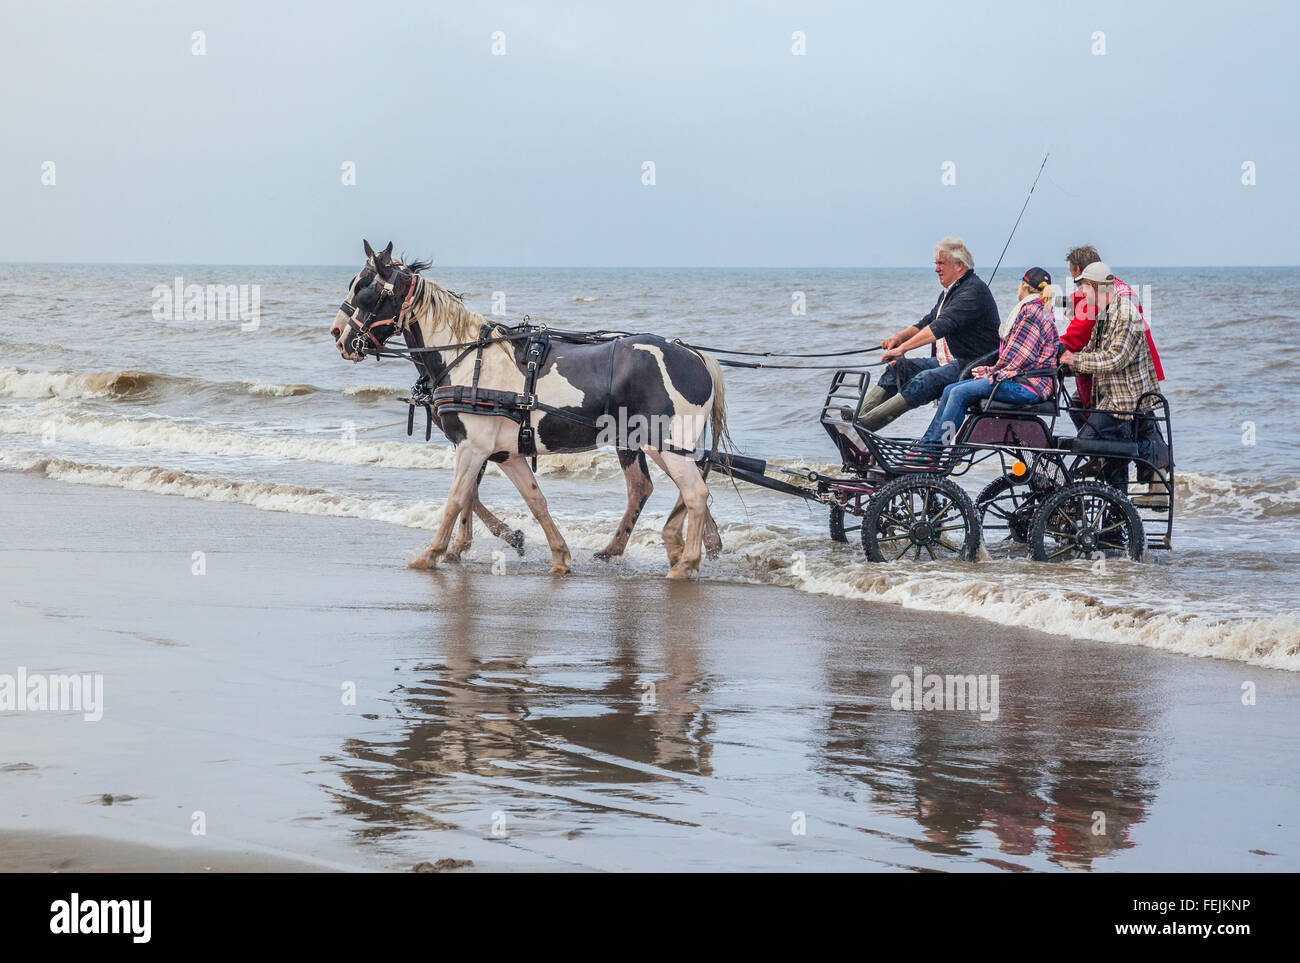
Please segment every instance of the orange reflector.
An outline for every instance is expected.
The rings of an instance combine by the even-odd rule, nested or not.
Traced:
[[[1018,460],[1012,466],[1012,473],[1017,477],[1022,476],[1026,473],[1027,467],[1025,463]]]

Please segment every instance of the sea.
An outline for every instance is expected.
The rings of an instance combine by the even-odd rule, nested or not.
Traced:
[[[444,437],[407,436],[405,397],[417,373],[404,359],[344,361],[327,332],[357,266],[3,264],[0,270],[0,471],[38,474],[68,485],[97,485],[201,501],[238,503],[268,512],[378,521],[409,529],[413,557],[439,523],[455,455]],[[868,562],[859,544],[830,542],[824,506],[712,477],[713,509],[725,545],[721,557],[703,562],[699,583],[753,583],[975,618],[1099,641],[1300,672],[1297,566],[1300,561],[1300,458],[1290,366],[1297,362],[1297,268],[1154,268],[1113,266],[1140,293],[1165,370],[1178,483],[1172,549],[1143,562],[1038,564],[1009,546],[978,562]],[[938,296],[937,278],[927,269],[496,268],[435,266],[426,273],[491,321],[644,332],[742,351],[823,352],[868,347],[922,317]],[[625,507],[624,481],[612,450],[541,457],[537,478],[582,574],[606,581],[616,597],[621,581],[662,577],[668,568],[659,531],[677,493],[662,473],[623,560],[595,561]],[[836,452],[818,421],[831,370],[726,369],[728,418],[737,450],[783,468],[837,472]],[[512,485],[492,466],[482,485],[482,502],[527,538],[522,559],[480,527],[465,563],[488,576],[548,567],[545,539]],[[1003,312],[1013,307],[1019,267],[1003,266],[992,287]],[[934,412],[925,405],[892,426],[897,435],[920,435]],[[995,474],[981,466],[959,480],[973,496]],[[221,295],[187,313],[185,293],[196,285]]]

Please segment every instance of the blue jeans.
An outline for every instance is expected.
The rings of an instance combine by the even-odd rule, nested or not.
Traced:
[[[963,368],[969,362],[958,359],[942,366],[936,357],[914,359],[903,358],[888,366],[878,382],[879,386],[885,389],[890,397],[899,392],[905,399],[910,409],[939,398],[944,388],[957,381]]]
[[[946,443],[951,444],[964,419],[967,406],[977,399],[989,397],[994,391],[994,385],[985,377],[962,381],[949,385],[943,390],[938,411],[920,441],[927,444],[937,444],[945,441],[945,425],[952,424]],[[997,385],[996,400],[1016,404],[1031,404],[1042,400],[1035,392],[1020,383],[1003,382]]]

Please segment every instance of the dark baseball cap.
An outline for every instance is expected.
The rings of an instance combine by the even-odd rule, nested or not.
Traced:
[[[1039,290],[1043,283],[1052,284],[1050,273],[1041,268],[1037,267],[1032,267],[1023,275],[1022,280],[1034,290]]]

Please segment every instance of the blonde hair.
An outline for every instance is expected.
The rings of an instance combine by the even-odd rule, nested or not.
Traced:
[[[945,253],[962,263],[969,270],[973,270],[974,264],[972,255],[962,239],[950,236],[946,236],[935,245],[934,253],[936,257],[941,253]]]
[[[1052,285],[1046,281],[1041,282],[1037,289],[1032,288],[1027,282],[1022,279],[1020,284],[1036,295],[1043,305],[1051,307],[1054,294],[1054,290]]]

